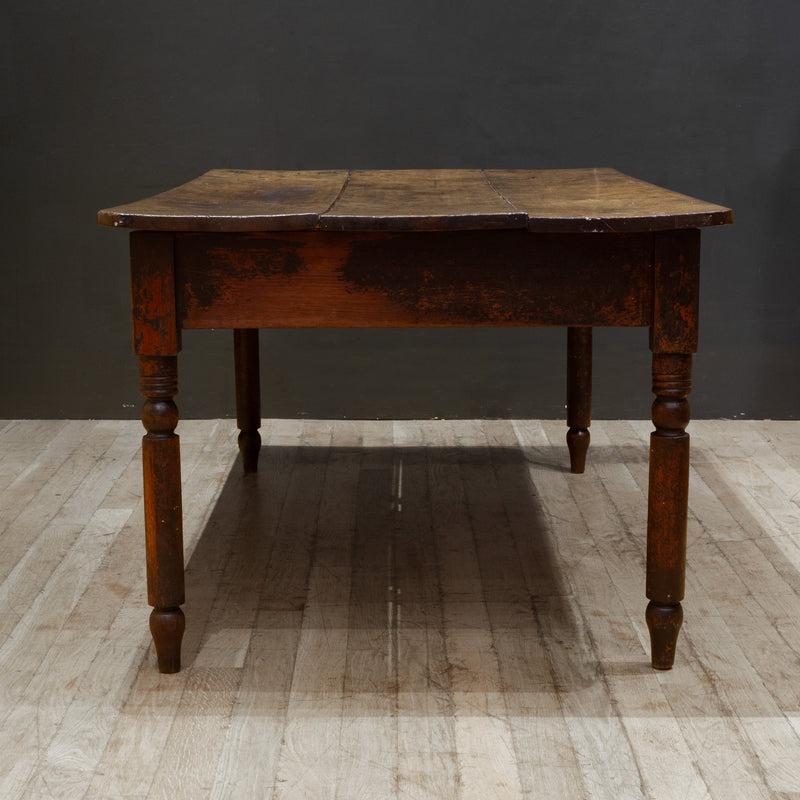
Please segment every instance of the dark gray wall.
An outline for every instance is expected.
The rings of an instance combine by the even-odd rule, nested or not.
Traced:
[[[303,0],[113,4],[77,2],[14,3],[0,27],[0,52],[7,81],[2,109],[2,291],[0,305],[0,417],[127,417],[139,414],[137,372],[130,345],[126,234],[94,226],[96,209],[151,195],[215,167],[262,168],[542,167],[612,166],[646,180],[735,208],[736,225],[704,233],[701,350],[695,361],[694,416],[798,417],[800,391],[797,245],[800,103],[798,99],[800,5],[793,0],[711,2],[471,0],[393,4],[362,0],[322,3]],[[563,414],[564,332],[557,330],[263,332],[264,416],[559,416]],[[603,330],[596,333],[595,417],[649,416],[649,357],[645,330]],[[220,416],[232,413],[231,342],[228,332],[189,332],[184,336],[179,404],[184,416]]]

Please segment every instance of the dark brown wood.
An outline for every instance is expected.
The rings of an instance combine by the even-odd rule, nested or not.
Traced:
[[[134,352],[138,355],[176,355],[180,349],[180,332],[176,316],[174,260],[174,239],[171,233],[136,231],[130,234],[133,334]]]
[[[567,419],[568,431],[566,437],[570,458],[571,473],[582,474],[585,470],[586,457],[590,440],[592,377],[592,327],[568,327],[567,362]]]
[[[592,233],[672,230],[680,228],[693,228],[732,223],[732,212],[727,208],[692,198],[631,177],[610,168],[542,170],[529,171],[515,170],[487,170],[486,175],[493,187],[516,208],[524,210],[529,218],[528,230],[538,232],[569,232]]]
[[[697,351],[698,335],[700,231],[691,229],[656,233],[654,240],[654,254],[653,323],[651,327],[651,350],[661,353],[693,353]]]
[[[261,438],[258,430],[261,426],[260,395],[259,333],[257,329],[234,329],[234,354],[236,393],[237,423],[239,429],[238,444],[242,458],[244,472],[253,473],[257,471],[259,453],[261,445]]]
[[[147,432],[142,441],[148,596],[148,603],[155,608],[149,621],[157,652],[159,670],[167,674],[180,670],[180,644],[183,631],[181,606],[184,602],[184,580],[179,437],[174,433],[178,420],[178,410],[172,398],[177,392],[177,356],[139,356],[141,393],[145,398],[141,419]]]
[[[348,231],[438,231],[525,228],[529,219],[525,212],[512,206],[493,190],[480,170],[375,170],[352,172],[348,183],[337,202],[319,219],[322,230]]]
[[[348,171],[301,171],[213,170],[183,185],[146,199],[98,212],[98,221],[100,225],[147,230],[180,231],[224,231],[307,230],[318,226],[320,215],[332,205],[346,184]]]
[[[346,233],[182,234],[176,238],[176,253],[179,318],[183,328],[516,326],[539,325],[651,325],[652,316],[652,234],[630,234],[595,236],[554,234],[540,237],[514,230],[425,233]]]
[[[227,231],[231,232],[322,229],[358,231],[381,230],[445,230],[526,228],[538,232],[642,232],[725,224],[732,221],[732,211],[640,181],[611,169],[592,168],[572,170],[489,170],[309,171],[305,172],[214,170],[182,186],[144,200],[100,211],[97,222],[105,226],[170,231]]]
[[[100,224],[138,229],[131,236],[134,348],[140,359],[145,435],[143,442],[145,518],[151,627],[162,672],[179,670],[183,617],[183,561],[179,446],[176,427],[177,356],[182,328],[234,328],[235,332],[237,415],[245,471],[256,469],[259,442],[258,327],[568,326],[568,439],[572,472],[583,472],[590,425],[592,325],[650,327],[655,399],[653,403],[647,541],[647,621],[651,634],[653,667],[667,670],[673,664],[684,590],[689,458],[688,433],[691,355],[697,348],[700,227],[731,222],[730,210],[647,184],[609,169],[521,171],[491,170],[268,172],[217,170],[157,197],[99,212]]]
[[[656,429],[651,436],[647,548],[647,596],[651,601],[645,614],[651,636],[652,665],[659,669],[669,669],[673,666],[677,638],[683,617],[680,603],[684,595],[688,499],[690,438],[685,429],[691,416],[687,397],[691,389],[691,354],[696,351],[698,339],[698,315],[700,231],[690,230],[656,232],[654,239],[653,323],[649,332],[653,354],[653,391],[656,397],[652,407],[652,419]]]
[[[646,622],[650,633],[652,666],[656,669],[665,670],[671,669],[674,665],[676,645],[679,633],[683,620],[683,610],[681,604],[661,604],[651,601],[648,605],[646,611]]]
[[[157,656],[158,671],[164,674],[173,674],[179,672],[181,667],[181,648],[182,640],[185,630],[185,617],[183,611],[178,607],[172,608],[157,608],[152,611],[149,620],[149,625]]]
[[[656,397],[652,407],[652,420],[656,430],[651,435],[648,505],[646,595],[651,601],[646,617],[651,634],[652,666],[658,669],[671,669],[674,659],[676,642],[683,614],[680,604],[684,596],[689,475],[689,435],[685,430],[691,416],[687,398],[691,388],[691,354],[653,353],[653,391]]]

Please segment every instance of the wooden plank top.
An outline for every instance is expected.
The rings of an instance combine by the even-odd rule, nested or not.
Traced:
[[[333,207],[321,216],[320,227],[326,230],[356,231],[371,230],[453,230],[511,228],[524,228],[528,221],[528,214],[512,205],[492,189],[481,170],[376,170],[372,171],[353,171],[343,192]]]
[[[419,231],[523,229],[539,232],[605,232],[652,231],[726,224],[732,222],[731,210],[667,190],[606,168],[558,170],[433,170],[279,171],[213,170],[190,182],[144,200],[100,211],[97,219],[101,225],[149,230],[246,232],[292,230],[385,231]]]
[[[98,221],[101,225],[149,230],[182,231],[269,231],[314,229],[318,225],[320,214],[334,203],[348,180],[348,171],[263,171],[226,169],[210,171],[187,183],[152,197],[98,212]]]
[[[730,209],[689,197],[631,177],[609,168],[524,171],[508,170],[489,170],[485,173],[492,186],[514,206],[525,210],[528,216],[528,229],[535,231],[615,232],[660,230],[711,226],[732,223],[732,213]]]

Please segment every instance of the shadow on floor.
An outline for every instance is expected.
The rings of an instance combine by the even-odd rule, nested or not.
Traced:
[[[578,476],[564,476],[562,448],[457,447],[337,448],[331,447],[264,447],[257,475],[243,476],[236,462],[188,564],[184,664],[188,667],[242,667],[242,690],[286,692],[300,687],[319,699],[325,677],[349,696],[375,697],[407,692],[515,693],[521,703],[524,695],[594,692],[605,676],[652,680],[646,644],[630,625],[641,614],[638,608],[595,608],[583,597],[583,574],[575,552],[605,563],[604,546],[617,560],[614,568],[642,578],[641,618],[644,612],[644,531],[628,524],[608,532],[609,543],[586,542],[586,530],[575,530],[569,565],[530,473],[532,462],[568,494]],[[778,651],[764,622],[737,614],[725,619],[727,640],[718,642],[703,630],[704,597],[688,598],[686,634],[679,640],[680,660],[697,675],[696,713],[740,715],[718,696],[707,676],[713,674],[716,645],[730,652],[749,636],[746,625],[767,637],[751,658],[768,689],[782,661],[789,670],[796,661],[789,648]],[[647,448],[643,447],[595,447],[590,455],[593,467],[624,462],[646,476]],[[598,613],[615,638],[620,656],[607,663],[597,655]],[[797,569],[775,548],[764,544],[776,570],[796,583]],[[740,502],[728,499],[740,524],[757,536],[765,533]],[[725,480],[697,450],[695,460],[705,482]],[[713,588],[715,580],[697,560],[698,580]],[[570,496],[575,519],[587,512]],[[584,476],[604,492],[597,474]],[[769,697],[758,713],[771,714]],[[709,537],[696,546],[717,547]],[[596,714],[614,713],[603,703]]]
[[[428,681],[433,668],[446,673],[463,660],[474,691],[492,690],[508,666],[519,691],[554,680],[541,639],[545,634],[568,643],[585,636],[540,500],[531,483],[525,453],[520,448],[332,448],[299,446],[262,448],[258,474],[243,476],[236,462],[187,566],[187,634],[184,646],[184,664],[208,663],[209,653],[241,649],[241,665],[247,657],[250,636],[274,631],[276,648],[320,631],[335,632],[347,654],[373,649],[383,662],[359,677],[358,684],[388,691],[405,674],[405,688]],[[484,661],[501,658],[505,649],[507,658],[532,662],[532,668],[519,671],[519,665],[489,665],[484,675]],[[416,675],[399,662],[406,652],[420,664]],[[592,680],[594,666],[576,670]]]

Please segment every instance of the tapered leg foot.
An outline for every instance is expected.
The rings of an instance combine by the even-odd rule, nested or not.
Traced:
[[[259,453],[261,445],[261,438],[258,430],[261,424],[260,409],[260,378],[258,329],[234,329],[234,352],[237,414],[237,424],[240,430],[238,442],[245,473],[253,473],[257,471]]]
[[[650,634],[651,644],[651,662],[654,669],[668,670],[673,667],[678,636],[683,620],[683,611],[680,603],[669,605],[657,603],[651,601],[646,610],[646,620]]]
[[[180,671],[181,663],[181,645],[185,627],[185,618],[181,608],[171,608],[167,609],[154,609],[150,616],[150,628],[156,650],[159,672],[166,674],[172,674]]]
[[[568,430],[566,438],[570,459],[570,471],[574,474],[580,474],[584,473],[585,469],[586,458],[590,442],[590,434],[588,429],[584,428],[571,428]]]
[[[570,468],[572,473],[581,475],[584,471],[587,453],[590,441],[589,427],[591,422],[592,367],[592,327],[568,327],[567,366],[567,423],[569,427],[566,439],[570,457]]]

